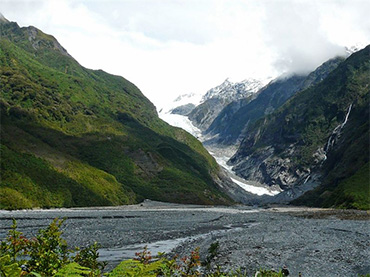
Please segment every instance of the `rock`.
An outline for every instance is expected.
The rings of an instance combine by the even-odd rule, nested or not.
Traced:
[[[281,271],[281,272],[283,275],[284,276],[288,276],[289,275],[289,271],[286,266],[284,266]]]
[[[182,105],[175,108],[170,111],[171,114],[175,114],[182,115],[186,116],[187,115],[195,108],[195,105],[191,103],[183,105]]]

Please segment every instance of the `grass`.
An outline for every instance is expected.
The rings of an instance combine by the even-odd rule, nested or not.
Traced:
[[[361,168],[353,175],[340,182],[333,192],[333,195],[335,195],[335,201],[334,205],[340,208],[349,208],[366,210],[370,210],[370,164],[368,163]]]

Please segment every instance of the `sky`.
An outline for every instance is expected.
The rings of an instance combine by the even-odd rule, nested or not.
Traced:
[[[310,72],[330,58],[344,53],[343,47],[356,45],[363,47],[370,43],[370,1],[366,0],[309,0],[159,0],[94,0],[88,1],[66,0],[0,0],[0,11],[8,20],[17,22],[21,26],[34,26],[55,37],[80,64],[90,69],[102,69],[110,73],[122,76],[134,83],[159,109],[183,93],[204,93],[211,88],[220,84],[227,78],[235,82],[250,78],[264,79],[285,74]]]

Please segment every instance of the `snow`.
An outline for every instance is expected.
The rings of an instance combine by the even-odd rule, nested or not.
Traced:
[[[191,103],[191,104],[198,105],[201,103],[202,96],[203,95],[194,93],[190,93],[188,94],[184,94],[177,97],[173,102],[174,103],[177,105],[183,105]]]
[[[196,106],[200,104],[202,100],[203,94],[190,93],[188,94],[184,94],[180,95],[175,99],[172,101],[168,103],[163,104],[158,110],[159,110],[159,114],[165,114],[169,113],[174,109],[180,106],[188,104],[193,104]]]
[[[248,192],[258,195],[265,195],[263,194],[274,196],[282,191],[272,190],[265,187],[256,186],[245,183],[236,179],[235,173],[232,171],[232,167],[226,164],[227,162],[232,155],[233,150],[229,149],[218,149],[218,151],[215,149],[208,149],[209,153],[213,156],[219,165],[226,169],[231,180],[243,189]],[[159,114],[160,118],[168,123],[173,126],[182,128],[200,140],[202,139],[202,135],[200,130],[193,125],[189,119],[185,116],[174,114],[169,113],[171,112],[165,112],[161,111]],[[234,176],[234,178],[230,176]]]
[[[269,77],[263,80],[259,80],[251,78],[244,80],[240,82],[231,82],[228,78],[221,84],[207,91],[205,95],[203,96],[202,101],[203,102],[209,99],[214,98],[223,99],[232,101],[237,100],[248,97],[256,93],[264,86],[270,81]]]
[[[272,77],[268,77],[261,79],[249,78],[239,82],[231,82],[228,78],[221,84],[209,90],[205,93],[189,93],[180,95],[170,102],[164,103],[157,109],[161,113],[168,113],[175,108],[184,105],[189,104],[193,104],[197,106],[202,103],[209,99],[213,98],[217,98],[232,101],[237,100],[248,97],[256,93],[263,87],[269,83],[272,79]]]
[[[267,188],[254,186],[253,185],[249,185],[243,182],[237,180],[233,178],[231,178],[232,181],[238,185],[243,189],[248,192],[261,196],[262,195],[268,195],[272,196],[276,195],[280,193],[280,191],[268,190]]]
[[[234,172],[232,170],[232,166],[227,165],[227,161],[231,158],[230,157],[224,156],[219,156],[217,155],[213,152],[209,150],[208,150],[210,154],[214,157],[217,163],[224,168],[230,173],[234,174]]]
[[[173,126],[181,128],[185,130],[197,138],[201,137],[201,131],[191,123],[191,121],[185,116],[174,114],[162,112],[160,112],[159,115],[160,118],[168,123]]]

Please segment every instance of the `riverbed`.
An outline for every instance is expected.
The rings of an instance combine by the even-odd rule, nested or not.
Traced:
[[[347,211],[290,207],[255,208],[246,206],[216,207],[170,204],[151,201],[146,201],[138,205],[115,207],[38,210],[0,211],[0,239],[5,237],[11,225],[11,218],[17,219],[19,229],[29,236],[35,235],[39,229],[45,227],[55,218],[66,218],[63,227],[63,236],[71,247],[76,246],[84,247],[96,241],[101,244],[100,259],[109,262],[110,268],[122,260],[131,258],[147,244],[152,253],[165,252],[171,255],[177,254],[181,256],[188,255],[191,250],[200,247],[201,257],[204,258],[211,243],[218,241],[220,245],[219,255],[215,259],[224,269],[242,268],[251,275],[258,268],[273,268],[278,270],[284,266],[288,268],[292,276],[298,276],[299,271],[304,276],[354,276],[370,273],[370,236],[369,213],[365,211]]]

